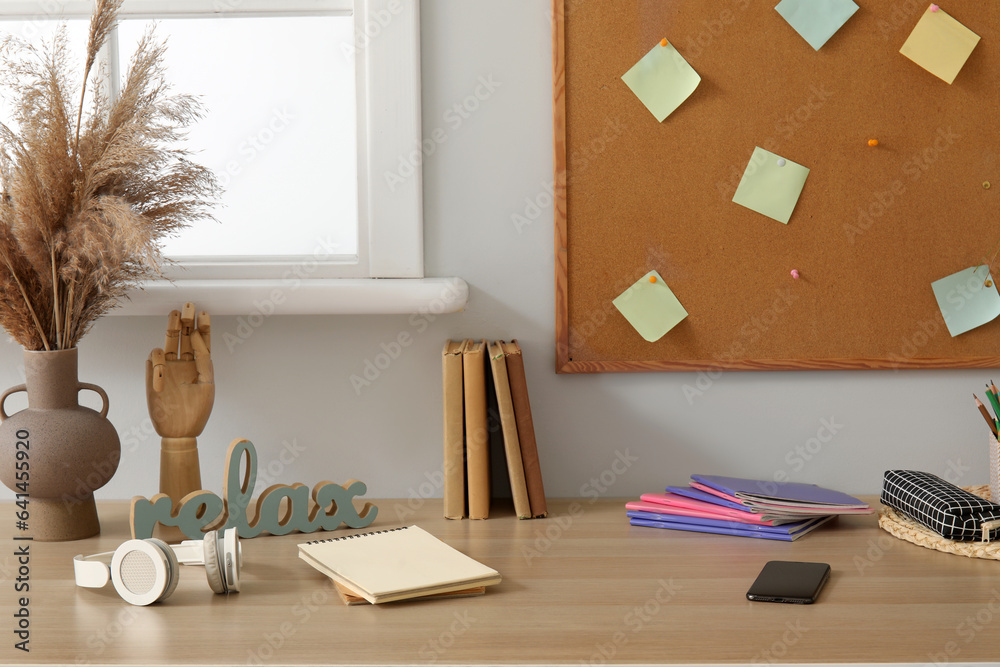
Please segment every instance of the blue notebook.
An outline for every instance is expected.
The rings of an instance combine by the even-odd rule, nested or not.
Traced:
[[[808,522],[808,525],[795,532],[775,532],[768,530],[760,530],[764,528],[783,528],[789,525],[771,527],[757,526],[749,527],[733,522],[723,522],[728,525],[709,525],[702,523],[687,523],[676,520],[681,517],[671,516],[669,521],[651,519],[633,516],[634,512],[628,512],[630,524],[636,526],[736,536],[785,541],[794,541],[830,520],[833,516],[818,517]]]

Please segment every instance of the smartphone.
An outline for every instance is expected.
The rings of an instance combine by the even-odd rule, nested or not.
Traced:
[[[777,602],[799,604],[811,604],[815,601],[820,591],[829,578],[831,571],[830,565],[823,563],[782,561],[769,561],[763,568],[746,594],[748,600],[754,601]]]

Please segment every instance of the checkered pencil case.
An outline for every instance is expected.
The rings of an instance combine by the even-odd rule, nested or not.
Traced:
[[[1000,506],[952,484],[930,473],[905,470],[890,470],[885,472],[881,499],[882,503],[908,516],[945,538],[960,541],[967,541],[981,538],[983,542],[1000,538]]]

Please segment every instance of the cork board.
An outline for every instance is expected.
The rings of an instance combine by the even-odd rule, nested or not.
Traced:
[[[952,0],[940,7],[982,38],[950,86],[898,52],[929,3],[897,0],[870,0],[817,52],[773,9],[777,1],[723,0],[553,0],[557,372],[713,370],[1000,367],[1000,319],[956,337],[950,336],[930,286],[933,281],[978,264],[1000,240],[1000,75],[1000,3]],[[621,80],[621,76],[665,36],[701,76],[700,86],[660,124]],[[732,197],[756,145],[811,169],[788,225],[733,203]],[[688,317],[655,343],[644,341],[611,302],[650,270],[657,270],[688,312]]]

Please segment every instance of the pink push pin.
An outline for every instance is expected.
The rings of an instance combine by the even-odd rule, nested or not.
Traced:
[[[791,271],[791,276],[795,279],[799,279],[800,275],[798,270],[794,269],[792,270]]]
[[[935,4],[931,4],[930,6],[930,10],[931,12],[935,12],[939,11],[939,6]]]

